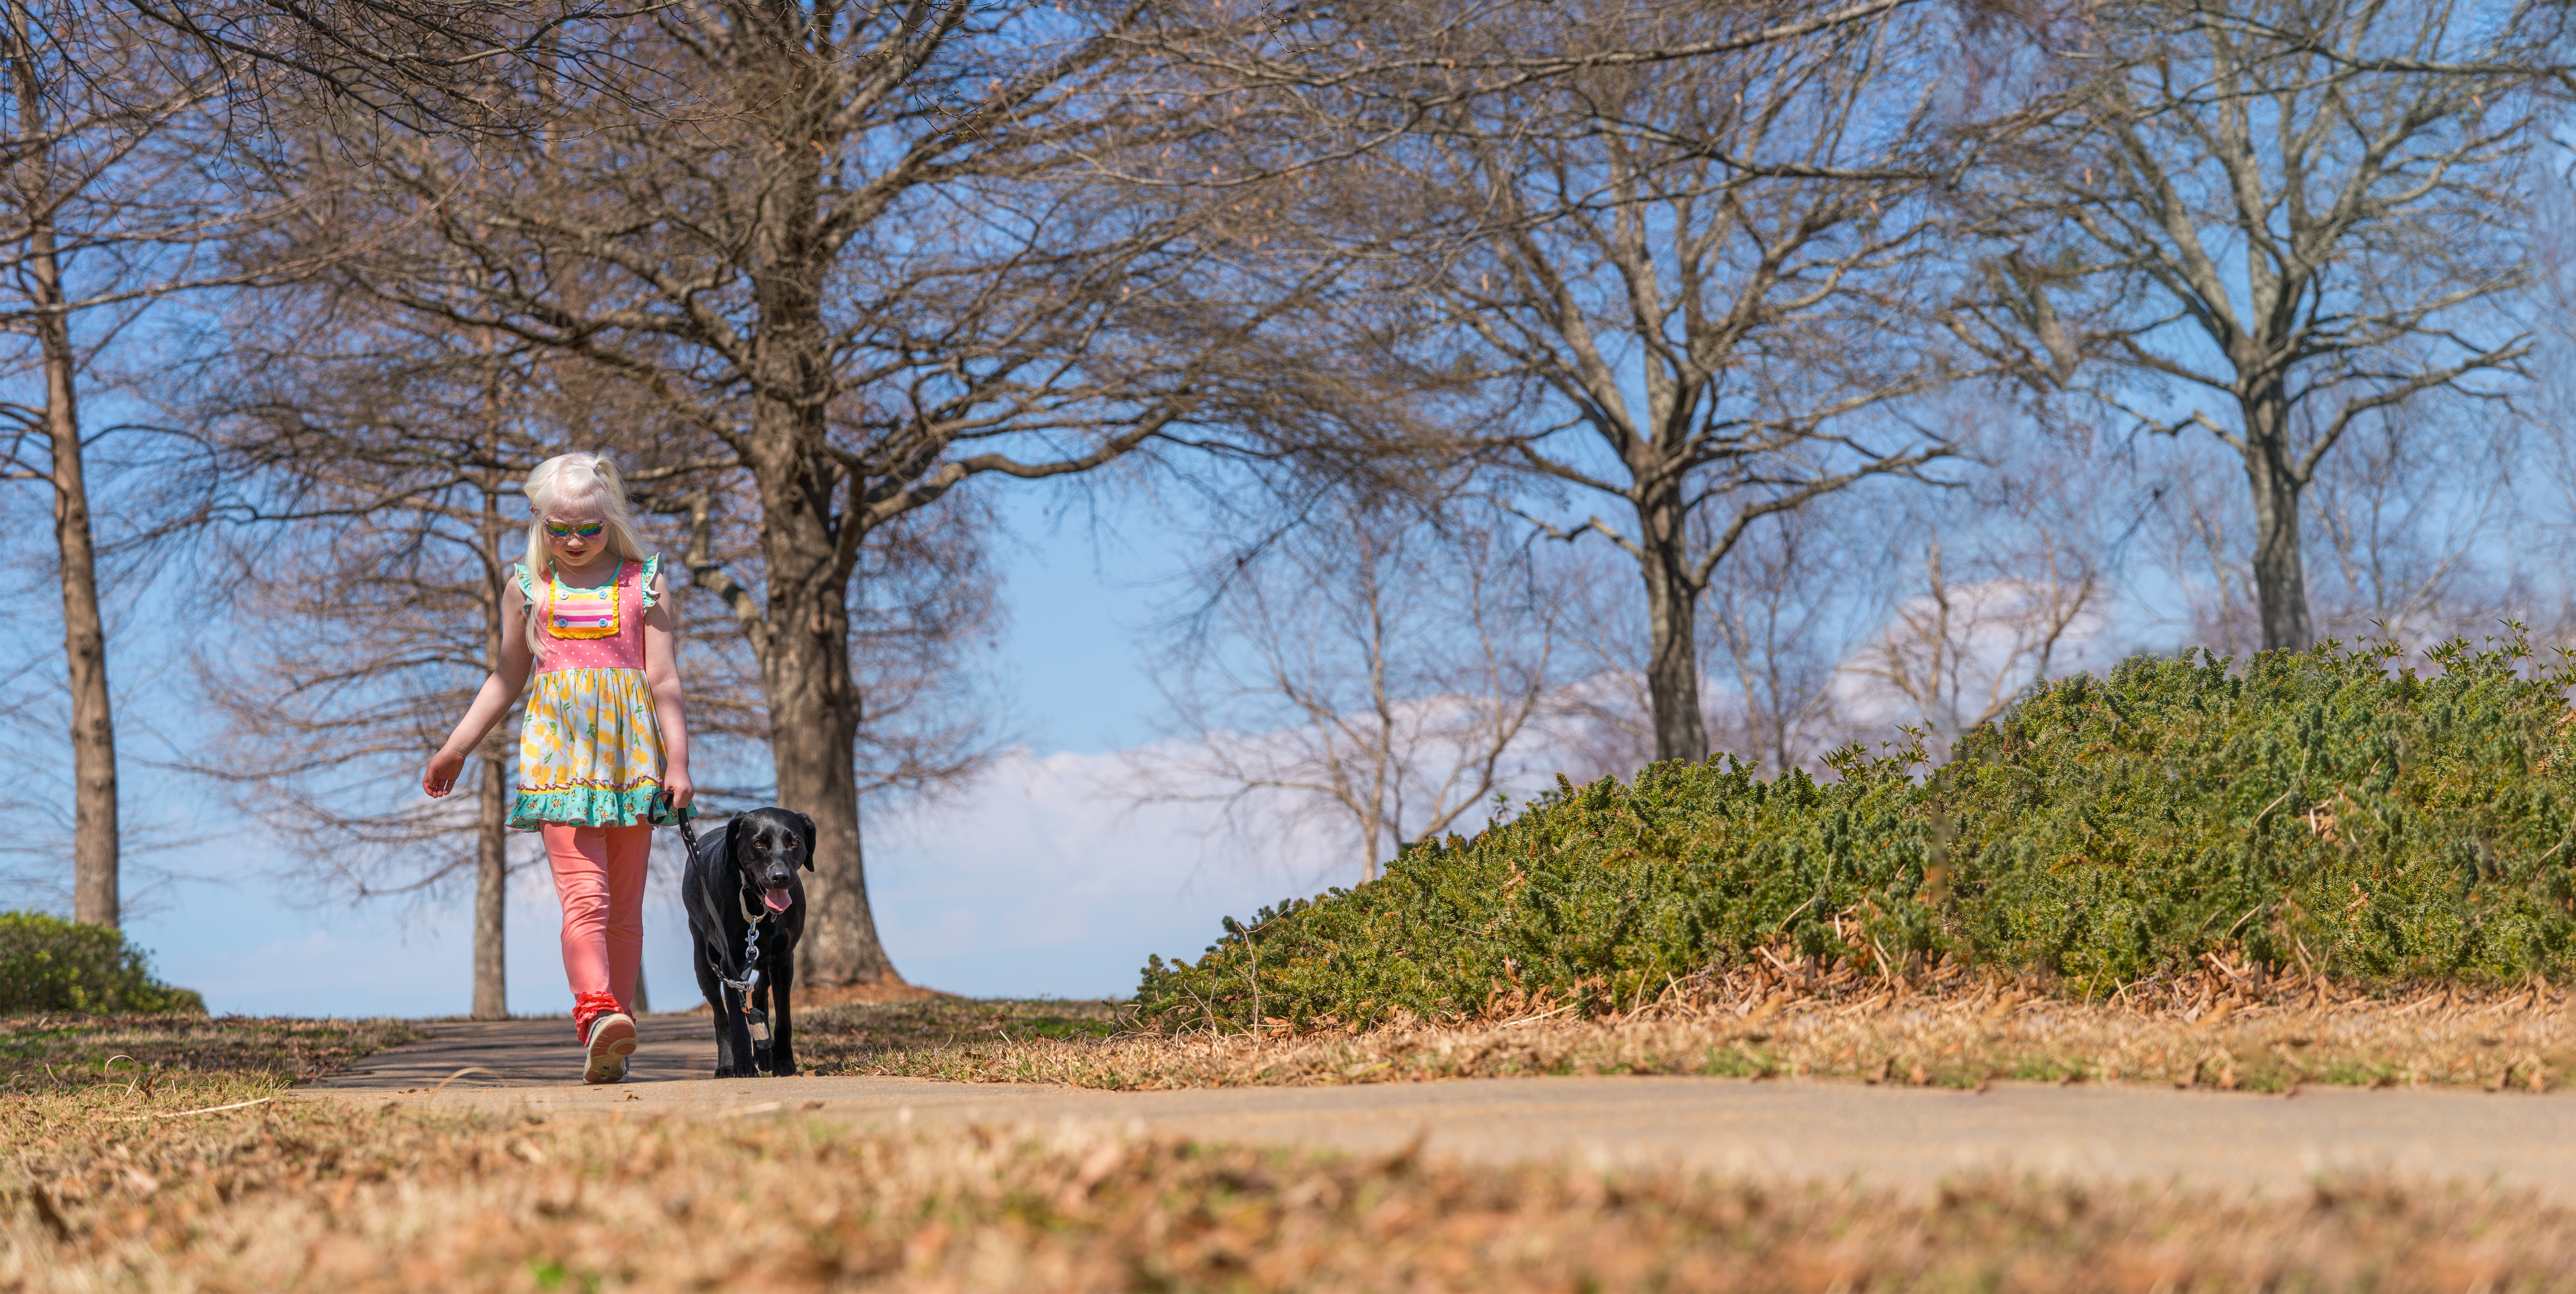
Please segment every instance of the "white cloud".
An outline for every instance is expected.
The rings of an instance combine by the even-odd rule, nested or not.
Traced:
[[[2105,603],[2088,585],[2080,589],[2016,579],[1996,579],[1945,588],[1938,597],[1920,594],[1899,604],[1878,637],[1842,661],[1832,685],[1835,709],[1853,731],[1882,731],[1892,740],[1897,724],[1930,724],[1934,731],[1933,754],[1940,759],[1959,733],[2007,708],[2043,668],[2049,678],[2108,666],[2114,628]]]
[[[1214,804],[1131,804],[1131,769],[1148,751],[1098,754],[1011,752],[942,803],[872,818],[871,898],[887,950],[908,980],[972,995],[1124,996],[1149,954],[1196,956],[1221,934],[1220,919],[1357,877],[1319,878],[1328,864],[1320,851],[1251,847],[1224,831]]]

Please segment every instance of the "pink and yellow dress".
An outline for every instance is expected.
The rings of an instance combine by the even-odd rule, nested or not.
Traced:
[[[512,570],[546,641],[524,707],[517,796],[509,820],[514,829],[537,830],[549,824],[595,827],[646,825],[649,805],[661,787],[666,755],[644,669],[643,617],[654,603],[652,589],[659,556],[621,564],[614,582],[592,589],[569,587],[552,578],[539,584],[521,562]]]

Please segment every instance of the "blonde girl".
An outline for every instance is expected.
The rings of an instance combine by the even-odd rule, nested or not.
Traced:
[[[519,786],[509,825],[540,832],[563,910],[562,953],[574,1000],[574,1024],[587,1054],[585,1082],[618,1082],[637,1043],[632,1008],[642,945],[641,911],[652,820],[693,816],[682,691],[674,660],[674,628],[657,557],[643,554],[616,468],[600,455],[573,452],[542,462],[524,483],[531,509],[526,558],[511,569],[518,596],[505,598],[501,660],[461,722],[428,764],[421,784],[431,798],[449,794],[465,761],[537,671],[522,726]]]

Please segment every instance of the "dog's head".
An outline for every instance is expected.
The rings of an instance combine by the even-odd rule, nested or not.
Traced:
[[[794,902],[797,868],[811,870],[816,831],[812,820],[803,814],[770,806],[737,815],[727,825],[727,851],[739,872],[745,890],[757,892],[762,903],[771,911],[784,911]]]

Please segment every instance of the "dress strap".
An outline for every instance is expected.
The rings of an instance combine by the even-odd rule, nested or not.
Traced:
[[[533,584],[532,575],[524,562],[514,562],[511,567],[511,576],[518,586],[524,599],[528,604],[533,605],[537,602],[537,594]]]
[[[653,588],[653,582],[658,572],[660,554],[654,554],[645,558],[641,564],[639,583],[643,608],[649,611],[655,604],[656,600]]]

